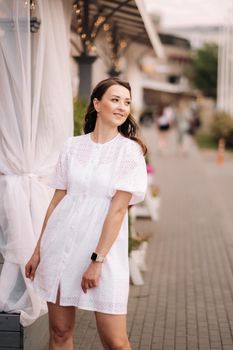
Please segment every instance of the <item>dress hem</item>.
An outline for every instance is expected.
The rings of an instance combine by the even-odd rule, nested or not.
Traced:
[[[111,311],[103,309],[101,309],[97,307],[90,307],[73,303],[63,302],[60,300],[59,306],[72,306],[77,308],[81,310],[91,311],[98,312],[106,314],[119,315],[127,315],[127,311],[126,310],[118,311]],[[48,302],[55,304],[56,302],[57,301],[52,298],[46,297],[42,291],[34,285],[34,286],[31,285],[30,287],[35,291],[37,295],[47,303]]]

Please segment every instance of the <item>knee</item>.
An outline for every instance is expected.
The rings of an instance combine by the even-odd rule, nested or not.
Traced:
[[[109,350],[126,350],[130,349],[129,342],[127,337],[117,337],[108,341],[107,344]]]
[[[55,325],[51,327],[51,336],[53,340],[56,344],[63,344],[65,343],[72,338],[73,332],[73,327],[63,327]]]

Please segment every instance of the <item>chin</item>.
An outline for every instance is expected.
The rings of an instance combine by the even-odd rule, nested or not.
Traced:
[[[115,121],[114,125],[115,123],[115,126],[121,126],[123,124],[125,124],[123,123],[127,120],[125,119],[123,120],[119,120]]]
[[[123,124],[124,123],[120,122],[114,121],[116,122],[111,123],[111,125],[113,128],[117,128]]]

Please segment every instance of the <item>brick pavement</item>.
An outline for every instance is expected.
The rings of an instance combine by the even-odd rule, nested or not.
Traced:
[[[142,287],[131,286],[129,303],[128,330],[133,350],[233,350],[233,280],[232,276],[233,264],[233,219],[231,213],[233,206],[233,161],[229,161],[221,170],[216,166],[213,160],[204,159],[194,147],[189,158],[173,155],[159,157],[155,154],[154,135],[152,130],[145,130],[144,135],[150,147],[151,160],[157,169],[156,180],[160,187],[162,199],[161,216],[160,221],[156,223],[146,220],[137,221],[138,231],[152,233],[148,254],[148,270],[145,274],[145,283]],[[93,314],[89,312],[78,311],[75,344],[75,350],[101,350],[102,348],[98,339]]]

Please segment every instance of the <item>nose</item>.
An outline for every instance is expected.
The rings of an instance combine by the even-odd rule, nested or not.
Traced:
[[[119,99],[117,108],[122,111],[125,111],[126,110],[126,106],[124,102],[125,101],[120,101]]]

